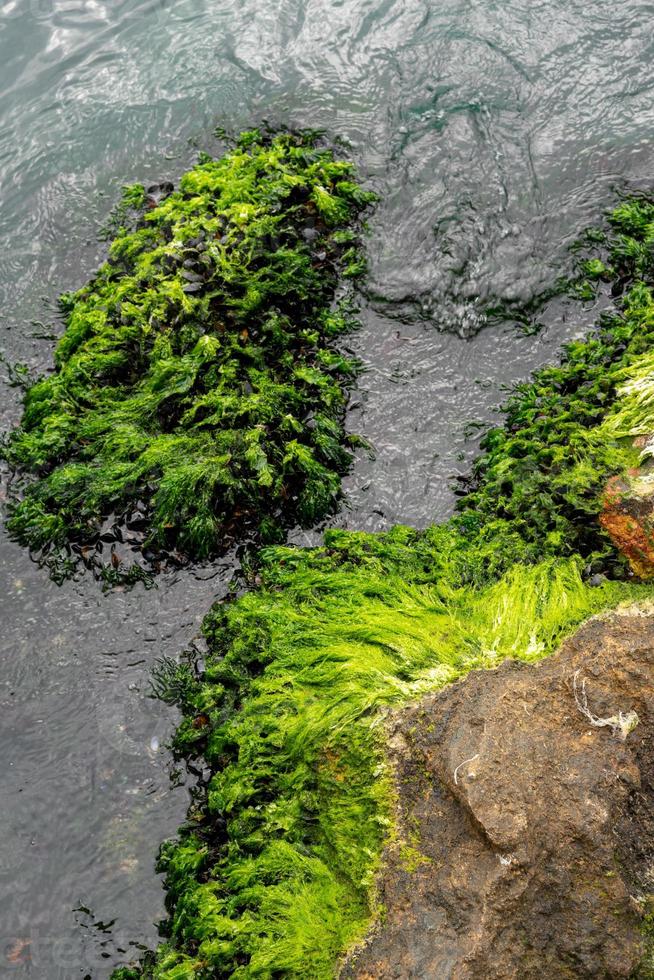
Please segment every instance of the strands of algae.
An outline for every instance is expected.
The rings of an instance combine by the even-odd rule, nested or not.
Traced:
[[[357,241],[358,217],[375,196],[358,187],[352,165],[320,146],[315,135],[283,133],[266,139],[255,131],[243,134],[234,148],[217,161],[206,157],[180,180],[180,188],[149,208],[143,187],[128,188],[122,213],[139,206],[143,213],[136,229],[120,228],[105,263],[86,286],[61,298],[67,328],[55,351],[55,371],[27,389],[21,426],[6,440],[2,455],[25,476],[10,509],[8,529],[22,544],[54,555],[95,542],[107,518],[122,524],[135,517],[146,526],[145,547],[180,551],[200,560],[218,552],[245,530],[264,541],[280,540],[288,523],[313,524],[331,510],[352,457],[342,427],[348,385],[358,365],[336,349],[334,341],[352,328],[355,322],[346,302],[334,303],[337,286],[360,275],[365,267]]]
[[[115,980],[144,977],[172,980],[204,978],[334,978],[343,952],[364,935],[378,910],[374,886],[384,844],[393,836],[393,791],[384,753],[384,714],[479,667],[491,667],[507,656],[530,661],[546,655],[587,617],[649,593],[649,587],[627,582],[624,564],[597,521],[605,481],[639,459],[631,437],[654,432],[652,357],[654,325],[654,202],[630,197],[611,213],[603,258],[586,264],[588,274],[626,284],[624,295],[587,340],[566,345],[560,365],[544,369],[516,390],[506,406],[506,423],[485,438],[469,492],[452,521],[420,533],[401,527],[381,536],[329,531],[321,548],[306,550],[270,547],[260,557],[257,589],[211,610],[203,626],[210,650],[201,679],[185,664],[163,664],[158,678],[159,694],[179,704],[184,715],[175,740],[179,753],[204,755],[213,773],[205,799],[193,807],[177,841],[163,845],[159,866],[167,875],[169,919],[164,943],[137,966],[116,970]],[[362,200],[354,189],[345,194],[348,212],[340,211],[336,182],[322,179],[309,193],[324,222],[348,221]],[[205,520],[224,521],[198,492],[202,507],[198,525],[180,503],[175,510],[182,539],[204,553]],[[258,309],[261,281],[246,263],[234,315],[237,320]],[[37,504],[57,522],[52,494],[40,500],[40,482],[13,516],[15,533],[29,535],[20,522]],[[191,376],[215,356],[195,338],[174,356],[184,359]],[[153,534],[168,495],[164,466],[152,496]],[[56,423],[46,439],[37,408],[34,394],[36,454],[61,437]],[[259,489],[281,488],[275,467],[269,484],[265,466],[252,463]],[[181,497],[200,487],[205,459],[200,452]],[[77,439],[85,413],[74,410],[65,437]],[[60,353],[61,364],[76,364],[74,334]],[[312,295],[319,290],[323,270],[311,268]],[[23,433],[14,442],[29,459],[30,441]],[[201,181],[191,195],[219,193]],[[197,419],[193,405],[174,424]],[[229,431],[239,432],[242,416],[234,414]],[[45,479],[67,482],[57,467]],[[227,399],[235,384],[231,376],[220,396]],[[332,296],[334,273],[328,271],[326,291]],[[267,347],[257,369],[267,371]],[[273,420],[283,403],[268,406]],[[93,337],[81,327],[82,346]]]

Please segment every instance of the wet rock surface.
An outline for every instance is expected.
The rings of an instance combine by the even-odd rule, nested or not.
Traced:
[[[478,672],[399,714],[392,722],[391,753],[396,772],[402,841],[388,849],[380,890],[385,915],[366,946],[347,963],[341,976],[363,980],[382,978],[577,978],[629,978],[643,956],[641,899],[654,890],[654,610],[640,608],[589,622],[552,657],[534,666],[507,661],[494,671]],[[639,724],[624,738],[611,725],[597,726],[582,710],[584,691],[594,721],[635,710]]]
[[[648,581],[654,578],[654,472],[650,464],[645,468],[632,470],[626,474],[612,479],[606,489],[600,523],[607,532],[616,548],[628,559],[632,572],[641,580]]]

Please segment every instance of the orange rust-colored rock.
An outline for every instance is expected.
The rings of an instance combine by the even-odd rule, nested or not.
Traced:
[[[644,472],[633,470],[626,476],[612,478],[605,491],[603,508],[599,519],[602,526],[607,532],[616,548],[627,558],[634,574],[644,581],[654,578],[654,482],[651,470]]]
[[[386,910],[381,925],[345,966],[341,976],[359,980],[541,980],[560,978],[619,980],[630,976],[642,956],[640,897],[654,891],[654,616],[629,611],[589,622],[553,656],[535,666],[506,662],[496,670],[479,672],[399,713],[391,725],[389,745],[396,778],[401,836],[406,843],[389,846],[380,885],[380,900]],[[609,727],[596,727],[580,708],[580,686],[584,681],[589,710],[596,719],[636,710],[640,723],[623,739]]]

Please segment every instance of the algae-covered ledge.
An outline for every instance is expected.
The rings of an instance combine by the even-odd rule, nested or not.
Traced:
[[[631,197],[611,213],[601,274],[616,281],[616,304],[588,339],[567,345],[560,365],[544,369],[518,388],[506,407],[506,423],[486,436],[470,489],[453,520],[421,532],[401,527],[380,535],[329,531],[320,549],[266,548],[259,559],[256,587],[235,601],[218,604],[202,626],[210,650],[201,676],[188,664],[167,664],[159,677],[161,693],[180,704],[184,716],[175,738],[178,752],[204,755],[213,775],[176,840],[163,845],[159,866],[166,874],[169,914],[163,945],[137,965],[117,971],[115,978],[335,977],[346,954],[382,915],[377,886],[383,847],[397,833],[392,782],[386,755],[384,719],[389,708],[401,707],[477,668],[496,666],[508,657],[527,662],[543,658],[592,615],[650,595],[651,587],[637,579],[600,518],[607,481],[630,468],[646,473],[654,424],[650,361],[654,331],[654,202]],[[400,842],[410,866],[416,848],[410,839]],[[652,571],[651,555],[640,553],[640,573]]]

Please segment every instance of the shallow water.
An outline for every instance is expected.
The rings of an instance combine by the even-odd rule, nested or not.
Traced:
[[[616,189],[653,182],[654,4],[627,2],[609,6],[584,2],[363,0],[244,0],[121,0],[0,0],[0,352],[39,371],[50,362],[56,293],[84,282],[103,252],[97,233],[124,181],[173,178],[192,161],[197,148],[214,149],[210,131],[218,124],[234,130],[261,122],[322,126],[341,136],[383,200],[371,220],[371,272],[360,332],[349,341],[367,366],[352,400],[349,425],[375,444],[374,461],[361,454],[346,483],[347,501],[333,523],[375,530],[398,521],[422,525],[451,513],[453,476],[468,468],[480,427],[490,422],[505,387],[553,356],[562,339],[580,333],[593,314],[560,302],[546,309],[538,336],[485,323],[484,308],[498,300],[529,301],[568,268],[568,244],[613,201]],[[2,641],[0,652],[0,755],[2,766],[0,857],[0,974],[49,980],[107,976],[129,940],[152,944],[164,899],[152,866],[157,843],[175,830],[185,811],[187,788],[170,788],[165,742],[175,715],[146,696],[148,671],[157,656],[176,653],[191,640],[212,598],[223,591],[230,567],[190,569],[160,578],[157,590],[104,594],[89,577],[57,587],[5,536],[0,537]],[[19,418],[19,392],[4,383],[0,388],[0,426],[6,428]],[[309,544],[317,535],[296,531],[292,539]]]

